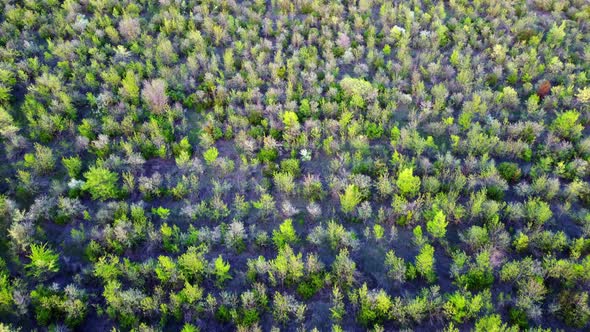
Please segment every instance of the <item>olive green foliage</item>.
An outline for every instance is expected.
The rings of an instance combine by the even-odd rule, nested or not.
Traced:
[[[412,197],[416,195],[420,190],[421,181],[419,177],[413,175],[413,168],[405,168],[401,170],[396,181],[396,184],[400,192],[404,195],[408,197]]]
[[[28,273],[36,278],[40,278],[41,279],[51,274],[59,271],[59,254],[56,253],[45,244],[38,245],[33,243],[30,247],[30,253],[28,257],[31,261],[26,266]]]
[[[551,128],[560,136],[565,138],[574,139],[574,140],[580,137],[581,133],[584,128],[578,121],[580,113],[574,110],[568,110],[557,115],[556,119],[552,122]]]
[[[431,245],[427,244],[421,248],[419,253],[416,257],[416,268],[418,273],[425,278],[430,282],[434,282],[436,279],[436,274],[434,268],[435,259],[434,258],[434,249]]]
[[[71,178],[75,178],[79,175],[82,168],[82,163],[81,159],[77,156],[73,156],[66,158],[62,158],[62,163],[66,169],[68,173],[68,174]]]
[[[217,149],[214,147],[212,147],[208,149],[203,153],[203,157],[208,165],[209,165],[213,164],[216,161],[219,154]]]
[[[433,237],[438,238],[444,238],[446,234],[446,228],[448,224],[446,217],[441,210],[437,211],[432,220],[427,221],[427,230]]]
[[[232,277],[229,272],[230,270],[230,265],[228,262],[224,261],[221,255],[215,259],[214,263],[214,267],[213,274],[215,275],[217,284],[221,285],[227,280],[232,279]]]
[[[82,189],[89,192],[93,199],[102,201],[117,197],[119,191],[117,185],[119,177],[116,173],[112,172],[105,168],[98,166],[91,166],[89,170],[83,174],[87,181],[82,185]]]
[[[349,213],[353,212],[356,206],[361,202],[362,198],[361,194],[357,186],[353,184],[347,186],[343,194],[340,194],[340,200],[341,208],[344,213]]]
[[[0,17],[0,331],[334,331],[503,331],[590,330],[590,21],[589,0],[401,1],[350,0],[160,1],[99,0],[79,1],[2,1]]]
[[[277,248],[281,248],[288,244],[292,244],[297,241],[298,238],[291,219],[286,219],[279,227],[279,229],[273,231],[273,241]]]

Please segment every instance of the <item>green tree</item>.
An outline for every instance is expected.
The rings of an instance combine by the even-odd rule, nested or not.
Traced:
[[[214,147],[212,147],[208,149],[203,153],[203,156],[205,160],[208,165],[212,165],[216,160],[218,156],[218,150]]]
[[[127,70],[126,75],[122,81],[122,87],[120,91],[122,95],[130,100],[133,104],[137,104],[139,102],[139,98],[140,92],[139,83],[135,75],[132,70]]]
[[[229,263],[224,261],[221,255],[220,255],[215,259],[214,264],[214,269],[213,273],[216,277],[216,281],[219,286],[223,284],[226,280],[232,279],[231,275],[229,273],[230,268],[230,264]]]
[[[286,111],[283,115],[283,123],[287,129],[295,128],[299,126],[299,122],[298,117],[296,113],[291,111]]]
[[[419,254],[416,258],[416,269],[418,273],[424,277],[430,282],[434,282],[436,279],[436,274],[434,268],[435,259],[434,258],[434,249],[430,244],[425,244],[420,250]]]
[[[433,237],[438,238],[444,238],[446,234],[446,228],[448,224],[446,217],[440,209],[435,215],[432,220],[428,221],[426,226],[428,231]]]
[[[54,273],[59,271],[59,266],[58,262],[59,258],[59,254],[55,253],[44,244],[38,245],[33,243],[30,247],[31,252],[28,258],[30,258],[31,262],[25,266],[28,271],[28,274],[33,276],[37,278],[43,278],[49,274]]]
[[[361,202],[362,198],[360,191],[356,185],[350,183],[345,190],[344,194],[340,194],[340,200],[342,211],[345,213],[351,213],[357,205]]]
[[[580,112],[573,110],[569,110],[559,114],[552,124],[551,127],[558,135],[564,138],[571,139],[576,139],[580,137],[583,129],[584,129],[583,125],[578,123],[578,120],[580,116]]]
[[[103,201],[117,196],[118,192],[117,184],[118,178],[118,174],[112,172],[105,168],[98,166],[92,166],[84,175],[87,181],[83,184],[82,189],[89,192],[94,200],[99,200]]]
[[[63,157],[62,159],[62,163],[66,169],[70,178],[76,178],[79,174],[81,170],[82,166],[82,162],[78,156],[67,157],[69,158]]]
[[[403,195],[407,197],[413,197],[418,193],[420,189],[421,181],[419,177],[413,175],[413,168],[404,168],[399,174],[397,179],[396,184],[398,188]]]
[[[527,221],[539,226],[543,225],[547,221],[553,216],[552,212],[550,208],[549,204],[543,201],[538,198],[534,198],[528,200],[525,204],[525,214]]]
[[[283,248],[286,244],[291,244],[297,241],[298,238],[295,230],[292,224],[292,219],[287,219],[279,226],[279,230],[273,230],[273,241],[279,249]]]

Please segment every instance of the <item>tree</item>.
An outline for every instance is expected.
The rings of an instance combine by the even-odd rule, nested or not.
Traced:
[[[49,249],[46,244],[38,245],[33,243],[30,247],[31,253],[28,257],[32,261],[25,266],[29,272],[28,274],[40,279],[48,275],[48,274],[58,272],[59,270],[58,259],[59,261],[59,254],[53,252],[53,250]]]
[[[427,222],[427,229],[430,234],[434,237],[439,239],[445,237],[446,233],[446,228],[448,224],[446,217],[443,212],[439,210],[432,219]]]
[[[212,147],[208,149],[203,153],[203,156],[205,160],[208,165],[212,165],[216,160],[218,156],[218,150],[214,147]]]
[[[297,235],[295,230],[293,227],[291,219],[287,219],[279,226],[279,230],[273,230],[273,241],[277,247],[277,248],[281,249],[283,247],[287,244],[291,244],[297,241]]]
[[[413,197],[418,193],[420,189],[421,181],[419,177],[413,175],[413,168],[404,168],[399,174],[397,179],[396,184],[398,188],[403,195],[407,197]]]
[[[357,186],[353,184],[349,184],[345,190],[344,194],[340,194],[340,200],[342,211],[345,213],[351,213],[354,209],[361,201],[362,197],[360,192]]]
[[[131,70],[127,70],[125,78],[122,81],[122,87],[120,93],[127,98],[134,104],[135,104],[139,101],[139,97],[140,91],[136,76]]]
[[[507,181],[511,183],[515,183],[516,182],[520,179],[521,175],[521,171],[518,165],[518,164],[511,162],[501,162],[498,167],[498,171],[502,177],[503,178]]]
[[[68,174],[71,178],[76,178],[79,174],[82,168],[82,162],[78,156],[74,156],[66,158],[64,156],[62,159],[62,163],[67,170]]]
[[[285,125],[286,129],[298,128],[299,126],[299,122],[298,117],[296,113],[291,111],[286,111],[283,115],[283,124]]]
[[[82,185],[82,189],[89,192],[92,196],[92,199],[103,201],[117,196],[118,192],[117,184],[118,180],[118,174],[112,172],[105,168],[98,166],[92,166],[84,175],[86,182]]]
[[[527,221],[539,226],[543,225],[547,221],[553,216],[552,212],[550,208],[549,204],[543,201],[538,198],[534,198],[528,200],[525,204],[525,214]]]
[[[580,137],[583,129],[584,129],[583,125],[578,123],[578,120],[580,116],[580,112],[573,110],[569,110],[559,114],[552,124],[551,128],[560,136],[567,139],[576,139]]]
[[[560,294],[559,299],[560,310],[559,313],[567,325],[572,327],[579,328],[585,327],[590,319],[590,308],[588,304],[588,292],[572,293],[569,291],[565,291]]]
[[[436,275],[434,269],[434,265],[435,261],[434,256],[434,249],[430,244],[425,244],[420,250],[419,254],[416,258],[416,269],[418,273],[424,277],[430,282],[434,282],[436,279]]]
[[[215,259],[214,264],[214,269],[213,273],[216,277],[217,284],[220,286],[221,285],[227,280],[232,279],[231,275],[229,273],[230,268],[230,264],[229,263],[224,261],[221,255],[220,255]]]

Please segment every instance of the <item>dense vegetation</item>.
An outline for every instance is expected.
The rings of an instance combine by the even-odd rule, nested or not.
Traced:
[[[421,329],[455,331],[590,330],[590,5],[587,0],[395,0],[181,0],[0,0],[0,330],[159,331],[336,331]]]

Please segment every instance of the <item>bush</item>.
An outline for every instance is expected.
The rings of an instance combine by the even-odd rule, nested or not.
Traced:
[[[498,165],[498,170],[501,176],[507,181],[511,183],[515,183],[519,180],[521,175],[521,171],[518,165],[519,164],[508,162],[503,162]]]
[[[341,208],[344,213],[349,213],[353,212],[355,208],[362,200],[362,196],[357,186],[353,184],[349,184],[345,190],[344,194],[339,195],[340,198]]]
[[[590,309],[588,299],[588,292],[574,293],[567,291],[563,291],[559,297],[559,312],[564,321],[568,326],[576,328],[584,328],[588,323],[590,319]]]
[[[552,122],[551,128],[560,136],[567,139],[577,140],[581,135],[582,131],[584,128],[581,124],[577,123],[580,116],[580,113],[574,110],[569,110],[558,114],[556,119]]]
[[[221,255],[220,255],[215,259],[214,264],[214,269],[213,274],[215,275],[216,279],[217,285],[220,286],[227,280],[232,279],[232,277],[229,273],[230,268],[230,264],[229,263],[224,261]]]
[[[156,114],[162,114],[166,109],[168,101],[168,97],[166,93],[166,82],[161,79],[155,79],[148,82],[144,82],[144,86],[141,92],[142,97],[144,101],[152,112]]]
[[[62,158],[62,163],[66,169],[70,178],[75,178],[79,175],[82,168],[82,162],[78,156],[74,156],[66,158]]]
[[[118,194],[117,181],[118,183],[118,174],[112,172],[105,168],[98,166],[92,166],[88,171],[83,174],[87,181],[82,185],[82,189],[89,192],[94,200],[98,200],[103,201],[108,199],[115,198]]]
[[[421,181],[419,177],[413,175],[413,168],[404,168],[399,174],[397,179],[396,184],[402,195],[406,196],[406,197],[410,198],[414,196],[418,193],[420,189]]]
[[[542,201],[538,198],[534,198],[528,200],[525,204],[525,215],[527,220],[535,225],[540,226],[544,224],[547,221],[552,218],[553,214],[549,206],[546,202]]]
[[[287,219],[279,226],[279,230],[273,230],[273,241],[279,250],[288,244],[292,244],[297,241],[298,238],[295,230],[292,224],[292,219]]]
[[[208,165],[212,165],[217,159],[219,153],[218,152],[217,148],[213,147],[212,147],[208,149],[203,153],[203,156],[205,160]]]
[[[434,237],[438,239],[444,238],[446,234],[446,228],[448,224],[446,217],[441,210],[437,211],[432,220],[427,221],[427,229],[430,234]]]
[[[46,244],[38,245],[33,243],[30,247],[31,254],[27,257],[32,261],[24,267],[26,267],[28,271],[28,274],[35,277],[35,278],[42,279],[50,274],[55,273],[59,271],[59,266],[58,262],[59,258],[59,254],[53,252],[53,250],[49,249]]]
[[[434,249],[430,244],[425,244],[420,250],[419,254],[416,258],[416,268],[418,273],[422,276],[426,278],[428,282],[434,282],[436,279],[436,274],[434,268],[435,259],[434,258]]]

